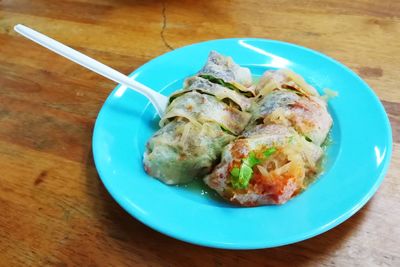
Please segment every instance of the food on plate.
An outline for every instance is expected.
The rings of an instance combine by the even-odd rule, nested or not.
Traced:
[[[280,124],[293,127],[308,140],[320,146],[324,141],[332,125],[332,119],[327,110],[326,102],[318,97],[314,96],[310,97],[305,97],[287,90],[281,90],[277,91],[273,91],[255,103],[253,113],[253,119],[254,123],[274,124]]]
[[[223,56],[212,50],[206,64],[199,73],[185,81],[183,89],[176,92],[170,98],[169,104],[163,117],[160,122],[161,129],[148,141],[144,157],[144,168],[148,174],[168,184],[178,184],[187,183],[196,178],[201,178],[210,172],[219,159],[223,148],[245,129],[251,118],[251,114],[247,111],[251,108],[251,102],[248,97],[252,95],[255,88],[247,89],[253,84],[249,69],[238,66],[230,57]]]
[[[313,96],[319,96],[319,95],[316,89],[307,83],[305,81],[301,76],[288,69],[280,69],[276,70],[272,70],[266,71],[260,79],[256,87],[256,93],[260,96],[264,96],[275,90],[285,89],[290,90],[302,95]]]
[[[318,172],[317,163],[323,153],[321,147],[307,141],[292,128],[283,125],[275,124],[268,125],[258,125],[251,129],[245,131],[242,136],[229,144],[223,151],[221,162],[210,175],[206,176],[204,180],[207,185],[215,190],[224,198],[234,203],[245,206],[255,206],[269,204],[280,204],[284,203],[304,189],[307,183],[307,179],[314,176]]]
[[[283,204],[304,190],[310,182],[319,172],[319,162],[323,155],[322,145],[332,125],[332,119],[327,109],[326,103],[312,86],[307,84],[300,76],[286,69],[265,72],[256,88],[257,95],[251,108],[252,120],[241,135],[224,148],[221,160],[211,174],[205,176],[204,180],[207,185],[228,201],[244,206],[256,206],[270,204]]]
[[[320,173],[320,163],[324,153],[321,146],[326,139],[332,125],[332,118],[327,109],[326,97],[321,97],[316,89],[309,84],[299,75],[287,69],[272,70],[266,71],[257,84],[253,84],[250,70],[238,65],[231,59],[212,50],[204,67],[195,75],[186,79],[183,88],[170,96],[168,107],[160,122],[161,127],[148,142],[144,156],[144,166],[147,173],[167,184],[178,184],[187,183],[196,178],[202,178],[207,185],[228,201],[243,206],[255,206],[271,204],[283,204],[306,189],[307,185]],[[335,93],[330,91],[329,97]]]
[[[221,55],[215,51],[211,51],[207,62],[203,68],[199,72],[197,76],[207,79],[214,83],[220,84],[224,86],[233,90],[238,90],[245,93],[249,96],[255,96],[255,88],[252,83],[252,78],[250,70],[247,68],[241,67],[233,61],[231,57],[226,57]]]
[[[248,98],[242,94],[238,93],[231,89],[221,85],[217,83],[213,83],[208,80],[198,76],[194,76],[185,80],[185,85],[183,90],[180,90],[171,95],[170,100],[171,101],[177,97],[188,92],[196,91],[205,94],[213,95],[220,101],[224,101],[224,102],[234,106],[238,106],[240,110],[244,111],[248,111],[250,108],[252,103],[251,99]]]
[[[251,117],[250,113],[242,111],[234,107],[230,106],[213,96],[199,93],[194,91],[182,95],[173,100],[168,106],[164,115],[160,122],[161,127],[167,124],[171,119],[178,118],[185,118],[193,123],[198,124],[209,122],[214,122],[220,125],[224,129],[235,135],[241,134]]]
[[[201,177],[210,172],[216,161],[219,157],[222,150],[230,141],[234,140],[234,136],[224,131],[218,124],[213,122],[199,123],[194,123],[183,118],[176,119],[167,124],[158,131],[149,141],[147,145],[147,150],[144,156],[145,170],[154,177],[158,178],[167,184],[178,184],[190,182],[194,177]]]
[[[323,143],[332,125],[332,119],[328,111],[326,102],[322,99],[314,88],[306,83],[303,79],[293,72],[285,70],[267,71],[260,80],[257,88],[258,94],[258,99],[255,103],[253,109],[253,121],[266,124],[281,124],[294,127],[300,134],[305,136],[306,139],[318,145]]]

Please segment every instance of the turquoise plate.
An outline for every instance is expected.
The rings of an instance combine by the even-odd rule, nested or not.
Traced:
[[[334,120],[331,136],[333,141],[328,149],[324,173],[307,190],[284,205],[247,208],[236,207],[226,203],[200,183],[184,186],[168,186],[147,175],[142,166],[142,156],[147,141],[158,128],[155,110],[144,97],[133,91],[121,86],[116,87],[104,104],[96,121],[93,137],[93,150],[96,167],[104,185],[118,203],[129,213],[140,221],[159,232],[184,241],[205,246],[230,249],[252,249],[273,247],[297,242],[322,233],[346,220],[362,207],[373,195],[381,183],[388,168],[392,149],[391,128],[382,104],[367,84],[352,71],[340,63],[318,52],[292,44],[269,40],[244,38],[216,40],[190,45],[165,54],[150,61],[132,73],[132,78],[166,95],[180,88],[184,79],[195,73],[203,66],[211,49],[232,57],[236,62],[249,68],[255,76],[261,75],[265,70],[286,67],[298,73],[319,90],[329,88],[338,92],[339,96],[329,101],[329,108]]]

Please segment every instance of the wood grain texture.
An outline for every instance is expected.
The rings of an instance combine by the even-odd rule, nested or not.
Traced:
[[[331,0],[205,1],[68,0],[64,1],[38,0],[0,0],[0,258],[0,266],[257,266],[400,266],[400,91],[399,87],[400,67],[400,2],[393,0],[361,0],[347,1]],[[129,73],[150,59],[177,47],[210,39],[233,37],[258,37],[288,41],[318,50],[342,62],[360,74],[371,86],[383,102],[392,124],[394,145],[391,166],[383,184],[371,201],[354,216],[334,229],[312,239],[291,245],[270,249],[247,251],[233,251],[205,248],[178,241],[160,234],[143,225],[124,212],[106,192],[93,165],[91,150],[91,136],[96,115],[114,84],[18,36],[11,28],[17,23],[24,23],[92,56],[125,73]]]

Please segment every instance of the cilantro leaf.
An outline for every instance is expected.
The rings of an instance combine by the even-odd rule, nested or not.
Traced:
[[[247,157],[242,159],[242,163],[240,167],[240,169],[236,167],[231,170],[231,178],[232,186],[237,189],[246,189],[253,175],[253,171],[252,169],[253,167],[261,162],[256,156],[254,152],[252,150]]]
[[[252,178],[253,172],[252,168],[245,164],[242,164],[240,169],[239,178],[239,183],[242,189],[243,188],[247,188],[248,185],[251,178]]]
[[[240,169],[237,167],[233,167],[235,168],[232,168],[231,172],[230,172],[233,177],[239,177]]]
[[[276,152],[278,150],[274,147],[270,147],[272,148],[268,148],[265,152],[264,150],[263,155],[267,158]]]
[[[240,168],[239,175],[237,176],[233,176],[231,177],[231,181],[233,188],[238,189],[246,189],[248,186],[250,179],[252,178],[253,172],[252,168],[246,165],[247,164],[242,164]]]
[[[235,177],[232,176],[231,178],[231,182],[232,186],[234,189],[238,189],[241,188],[241,185],[239,181],[239,176]]]
[[[251,168],[257,164],[260,163],[260,160],[256,157],[254,152],[253,151],[249,153],[248,157],[247,157],[243,159],[242,160],[243,164],[244,164],[250,167]]]

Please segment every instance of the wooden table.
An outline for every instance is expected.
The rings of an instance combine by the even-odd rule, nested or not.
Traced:
[[[284,265],[337,266],[400,266],[400,63],[400,2],[395,0],[320,1],[316,0],[280,1],[184,1],[76,0],[60,1],[0,0],[0,266],[122,266],[126,265],[135,266],[239,266],[256,265],[273,266]],[[334,229],[312,239],[295,244],[271,249],[247,251],[229,251],[196,246],[172,239],[150,229],[124,212],[109,195],[103,186],[93,165],[91,142],[94,121],[101,106],[115,84],[64,59],[34,44],[15,33],[12,28],[16,23],[23,23],[41,31],[125,73],[129,73],[147,61],[174,48],[205,40],[230,37],[258,37],[288,41],[318,50],[344,63],[362,76],[371,86],[382,101],[392,121],[394,148],[391,166],[379,191],[365,207],[353,217]]]

